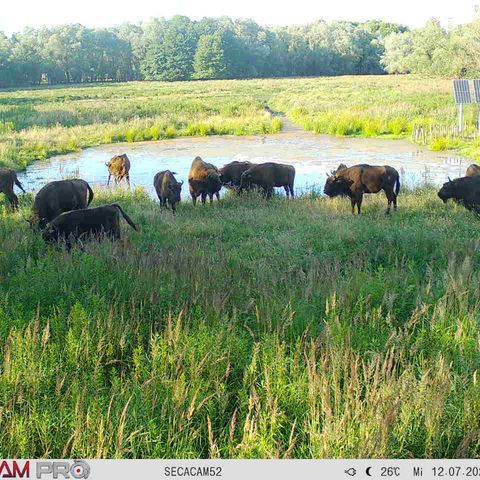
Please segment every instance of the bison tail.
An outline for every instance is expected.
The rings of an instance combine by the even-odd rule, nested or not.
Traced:
[[[400,190],[400,180],[399,176],[397,176],[396,181],[396,185],[395,194],[398,195]]]
[[[27,193],[26,192],[23,187],[21,183],[15,175],[15,179],[14,182],[17,187],[21,189],[23,193]]]
[[[88,195],[87,206],[89,206],[93,200],[94,196],[94,193],[89,184],[87,182]]]
[[[113,204],[112,206],[116,207],[122,215],[125,220],[134,230],[139,231],[138,227],[137,227],[131,219],[123,210],[119,204]]]

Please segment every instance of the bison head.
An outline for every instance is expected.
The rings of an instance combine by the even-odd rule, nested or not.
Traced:
[[[251,171],[250,170],[246,170],[246,171],[242,173],[241,178],[240,186],[240,190],[247,189],[248,189],[252,186],[253,180],[253,175]]]
[[[446,203],[448,199],[457,197],[456,196],[456,187],[455,182],[449,179],[449,181],[443,184],[442,188],[439,190],[437,194],[440,199],[445,203]]]
[[[49,224],[47,224],[45,228],[41,231],[41,233],[43,240],[47,243],[52,243],[58,240],[58,233],[57,229]]]
[[[352,182],[340,176],[334,174],[329,176],[325,184],[324,191],[325,194],[330,197],[333,197],[341,195],[345,195],[349,193],[351,184]]]
[[[180,202],[181,198],[181,189],[183,184],[183,180],[182,182],[173,184],[173,183],[168,186],[168,199],[170,204],[174,204]]]

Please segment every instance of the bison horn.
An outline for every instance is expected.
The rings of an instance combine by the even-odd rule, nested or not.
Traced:
[[[180,183],[180,185],[183,185],[184,183],[183,179]]]
[[[449,183],[450,182],[452,182],[451,178],[448,176]]]

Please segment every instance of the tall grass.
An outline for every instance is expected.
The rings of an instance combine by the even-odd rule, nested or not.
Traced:
[[[0,203],[0,395],[0,454],[6,457],[153,457],[303,458],[333,457],[475,457],[480,455],[478,370],[480,366],[479,309],[480,292],[478,218],[457,205],[442,205],[431,188],[402,193],[397,214],[384,216],[385,200],[382,196],[368,197],[362,217],[351,216],[347,202],[309,195],[293,201],[227,197],[218,204],[193,207],[187,200],[180,205],[177,217],[164,212],[141,189],[130,193],[96,191],[95,205],[117,200],[141,227],[139,234],[124,225],[122,242],[87,243],[85,251],[49,248],[30,230],[22,217],[30,212],[31,196],[22,197],[22,211],[13,215]]]

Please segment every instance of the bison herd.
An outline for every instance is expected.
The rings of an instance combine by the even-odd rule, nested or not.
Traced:
[[[120,215],[134,230],[139,229],[118,203],[89,209],[94,196],[92,189],[86,181],[79,179],[52,181],[40,189],[35,198],[31,217],[27,219],[31,227],[39,231],[46,242],[64,242],[69,250],[73,243],[89,237],[107,237],[116,240],[120,239]],[[188,176],[189,193],[195,206],[198,196],[205,205],[207,196],[212,203],[214,195],[218,200],[222,186],[239,194],[245,191],[256,190],[269,200],[275,187],[284,188],[287,198],[294,198],[295,167],[271,162],[256,164],[246,161],[233,161],[219,168],[197,157],[193,160]],[[350,198],[352,213],[361,213],[363,194],[384,191],[388,202],[386,213],[390,213],[391,205],[396,210],[400,184],[399,173],[392,167],[361,164],[350,167],[342,164],[328,176],[323,192],[329,197],[344,196]],[[446,182],[438,192],[439,198],[445,202],[450,198],[462,204],[468,209],[480,212],[480,167],[472,163],[467,169],[466,176]],[[182,182],[176,181],[175,172],[164,170],[154,176],[153,184],[162,208],[170,207],[174,215],[181,198]],[[14,192],[15,185],[25,193],[14,170],[0,167],[0,193],[4,193],[14,211],[20,204]],[[106,165],[108,169],[108,186],[113,175],[116,185],[125,180],[130,187],[130,161],[127,154],[114,156]]]

